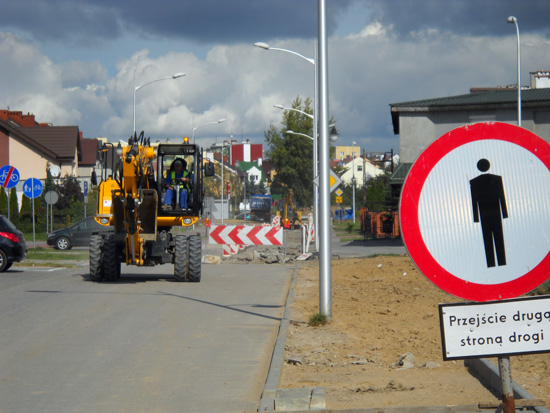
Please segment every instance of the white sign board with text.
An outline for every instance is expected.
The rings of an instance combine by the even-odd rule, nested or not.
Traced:
[[[443,356],[444,360],[516,354],[525,354],[550,352],[550,296],[535,296],[526,298],[479,303],[464,303],[440,304],[439,309]]]

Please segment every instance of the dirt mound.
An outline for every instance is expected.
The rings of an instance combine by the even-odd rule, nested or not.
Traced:
[[[463,301],[444,292],[427,280],[416,268],[408,256],[332,260],[332,321],[324,327],[308,327],[309,317],[319,312],[318,283],[318,261],[307,261],[301,264],[291,314],[291,325],[286,343],[285,360],[293,359],[292,363],[284,363],[280,388],[326,387],[327,409],[345,409],[396,406],[413,406],[467,404],[492,401],[497,403],[499,395],[495,396],[478,381],[464,366],[463,361],[443,361],[437,304]],[[550,407],[550,357],[546,354],[511,357],[512,378],[536,398],[543,399]]]

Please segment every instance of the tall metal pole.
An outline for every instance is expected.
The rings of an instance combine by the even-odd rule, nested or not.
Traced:
[[[319,288],[320,312],[330,318],[332,316],[331,271],[330,196],[329,150],[328,83],[328,67],[326,21],[326,0],[318,0],[318,52],[319,60],[317,65],[319,85],[319,126],[320,130],[319,139],[319,166],[320,200],[319,235],[320,239],[319,260]]]
[[[224,222],[224,178],[223,180],[224,173],[224,169],[223,158],[224,154],[223,153],[224,147],[225,145],[222,146],[221,155],[221,223],[223,226]]]
[[[356,223],[355,212],[355,191],[356,187],[355,170],[355,150],[354,152],[355,145],[355,141],[353,141],[352,158],[352,172],[353,170],[352,179],[352,183],[353,187],[352,192],[353,192],[352,201],[353,202],[352,207],[353,221],[354,225]]]
[[[517,36],[517,79],[518,93],[517,100],[518,126],[521,126],[521,117],[522,119],[521,110],[521,60],[520,37],[519,28],[517,18],[513,16],[509,16],[507,20],[508,23],[514,23],[515,25]]]
[[[313,118],[313,144],[314,160],[313,164],[314,194],[314,223],[315,245],[316,251],[319,251],[319,189],[315,181],[318,177],[319,169],[318,161],[319,162],[318,142],[319,138],[318,133],[318,110],[319,112],[318,91],[319,83],[317,65],[318,67],[318,43],[316,38],[314,41],[314,58],[315,62],[314,71],[314,95]]]

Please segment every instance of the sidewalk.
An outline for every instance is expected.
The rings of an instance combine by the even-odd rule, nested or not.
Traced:
[[[367,257],[382,254],[389,254],[398,255],[407,254],[407,251],[401,239],[377,239],[365,241],[355,241],[342,243],[336,235],[334,231],[331,231],[331,250],[333,258],[352,258]]]

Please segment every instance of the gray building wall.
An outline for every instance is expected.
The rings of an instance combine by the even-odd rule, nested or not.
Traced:
[[[468,109],[451,109],[432,111],[425,110],[405,111],[400,111],[399,118],[400,148],[399,146],[400,163],[411,163],[435,140],[446,133],[456,128],[469,124],[481,122],[493,121],[517,124],[517,109],[513,107],[495,109],[483,108],[478,110]],[[522,127],[531,131],[550,143],[550,106],[530,108],[522,107]]]

